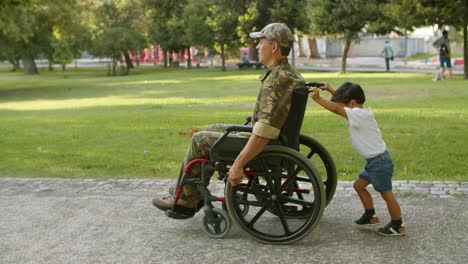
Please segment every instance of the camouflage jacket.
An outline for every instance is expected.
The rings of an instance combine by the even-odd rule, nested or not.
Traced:
[[[286,58],[270,66],[260,77],[262,84],[253,113],[253,134],[266,138],[275,139],[279,136],[280,131],[286,119],[290,109],[292,88],[306,84],[303,78],[289,63]]]

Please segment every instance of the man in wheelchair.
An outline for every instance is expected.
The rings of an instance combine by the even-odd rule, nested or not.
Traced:
[[[250,33],[250,37],[260,39],[256,48],[259,53],[259,62],[266,66],[266,71],[260,76],[261,86],[253,112],[252,120],[253,128],[246,144],[235,159],[229,170],[229,179],[232,185],[238,185],[244,176],[244,166],[261,152],[270,140],[277,139],[290,110],[292,90],[295,87],[305,85],[304,79],[288,62],[287,57],[293,44],[293,35],[291,31],[284,23],[273,23],[264,27],[261,31]],[[181,172],[175,189],[171,188],[167,197],[155,197],[152,202],[154,206],[164,211],[172,210],[188,217],[192,217],[203,204],[203,197],[199,191],[196,184],[188,182],[184,185],[178,201],[174,205],[174,192],[181,182],[181,178],[188,165],[191,171],[184,177],[189,178],[199,178],[203,169],[200,163],[190,166],[191,161],[198,159],[209,159],[211,145],[224,134],[226,126],[222,125],[211,125],[207,130],[194,134],[184,159]],[[239,134],[231,133],[228,137],[243,137]]]

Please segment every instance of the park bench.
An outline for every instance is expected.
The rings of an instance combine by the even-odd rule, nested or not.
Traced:
[[[254,63],[238,63],[237,65],[240,70],[243,69],[255,68],[258,69],[262,68],[263,65],[260,63],[252,62]]]

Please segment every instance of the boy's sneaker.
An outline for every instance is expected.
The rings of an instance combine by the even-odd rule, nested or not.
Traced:
[[[356,220],[355,223],[362,226],[370,226],[377,225],[379,222],[379,218],[375,215],[374,215],[371,217],[370,217],[365,214],[363,214],[360,219]]]
[[[394,228],[390,221],[385,227],[381,228],[378,229],[378,233],[381,235],[386,236],[404,236],[406,233],[405,227],[402,225],[397,229]]]

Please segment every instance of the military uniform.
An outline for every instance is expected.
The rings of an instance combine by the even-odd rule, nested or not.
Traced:
[[[277,139],[288,114],[290,109],[292,90],[294,87],[304,85],[304,80],[300,74],[288,64],[286,56],[287,56],[293,44],[294,38],[292,33],[286,25],[281,23],[273,23],[268,25],[258,32],[253,32],[248,35],[253,38],[263,38],[271,43],[276,42],[280,47],[280,54],[282,58],[270,65],[268,61],[269,68],[260,76],[261,86],[252,116],[253,129],[252,133],[260,137],[270,139]],[[185,156],[183,164],[184,169],[190,161],[199,158],[209,159],[211,146],[224,134],[225,128],[229,125],[210,125],[206,131],[202,131],[194,134]],[[179,210],[183,210],[190,214],[194,214],[193,210],[202,197],[198,191],[195,184],[185,184],[183,190],[182,196],[177,203]],[[174,206],[173,199],[169,196],[161,198],[157,196],[153,200],[153,205],[162,210],[166,210],[170,209]],[[201,164],[194,165],[186,177],[191,178],[199,177],[201,174]],[[231,133],[229,137],[250,137],[245,135]],[[181,180],[180,175],[178,185]]]
[[[306,84],[303,78],[289,63],[285,57],[268,68],[259,78],[262,83],[254,109],[252,117],[253,127],[253,134],[262,137],[270,139],[277,139],[289,112],[291,101],[292,88]],[[225,128],[230,125],[210,125],[206,131],[197,132],[192,138],[191,142],[184,159],[184,168],[192,160],[199,158],[209,158],[211,145],[225,132]],[[198,199],[200,196],[194,184],[186,184],[184,187],[183,198],[187,200]],[[189,177],[200,177],[200,166],[199,165],[192,167]],[[230,134],[230,136],[238,137],[242,137],[243,135]]]

